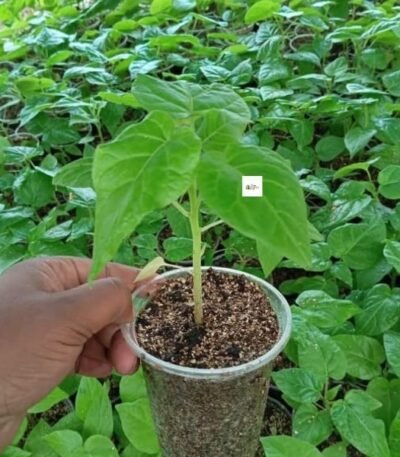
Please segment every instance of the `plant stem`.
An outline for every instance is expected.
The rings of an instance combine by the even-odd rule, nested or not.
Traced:
[[[189,218],[189,214],[186,210],[181,204],[177,202],[173,202],[172,204],[184,217]]]
[[[201,228],[199,222],[199,215],[200,201],[197,194],[196,184],[194,184],[189,188],[190,211],[190,221],[193,243],[193,286],[194,308],[194,318],[197,325],[202,325],[203,319],[202,283],[201,258],[202,257],[201,246],[202,242],[201,237]]]
[[[219,225],[223,223],[223,221],[221,220],[217,220],[205,226],[201,229],[202,234],[203,233],[210,229]]]

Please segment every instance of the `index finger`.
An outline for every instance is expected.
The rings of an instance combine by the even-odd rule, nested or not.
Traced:
[[[64,257],[57,257],[42,259],[42,260],[51,270],[53,274],[62,284],[64,290],[70,289],[87,283],[92,264],[92,260],[87,258],[71,257],[66,256]],[[97,279],[109,277],[116,277],[123,281],[132,291],[134,282],[140,270],[122,264],[114,263],[108,263]]]

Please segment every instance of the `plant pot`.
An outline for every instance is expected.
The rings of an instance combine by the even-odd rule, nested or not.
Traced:
[[[256,359],[238,366],[218,369],[205,369],[184,367],[160,360],[147,352],[138,344],[134,322],[123,327],[123,333],[129,345],[141,359],[152,409],[153,416],[163,457],[254,457],[257,451],[259,439],[268,392],[270,377],[274,360],[284,348],[290,336],[291,328],[291,313],[287,301],[272,285],[252,275],[230,269],[213,267],[213,270],[231,275],[243,275],[249,280],[257,283],[268,297],[277,315],[279,324],[279,336],[277,342],[267,353]],[[133,293],[133,301],[137,317],[150,301],[148,291],[150,286],[144,286]],[[161,281],[191,274],[191,267],[166,273],[156,278],[154,282]]]

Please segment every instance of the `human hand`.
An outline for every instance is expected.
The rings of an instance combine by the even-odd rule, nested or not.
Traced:
[[[53,257],[26,261],[11,268],[0,277],[0,450],[11,440],[28,408],[45,396],[69,374],[74,373],[99,377],[110,375],[113,367],[122,374],[133,373],[137,366],[137,359],[125,343],[118,326],[132,320],[131,290],[138,270],[116,264],[109,264],[99,279],[89,286],[87,281],[91,260],[71,257]]]

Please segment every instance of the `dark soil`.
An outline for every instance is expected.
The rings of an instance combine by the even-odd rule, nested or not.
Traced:
[[[282,435],[286,435],[290,436],[292,433],[292,421],[290,413],[286,410],[285,406],[281,405],[278,401],[269,396],[264,416],[263,428],[261,433],[261,437]],[[261,444],[255,457],[265,457]]]
[[[192,279],[191,275],[169,280],[162,284],[149,305],[141,314],[137,321],[138,342],[151,354],[165,361],[184,366],[199,368],[221,368],[243,364],[264,354],[277,342],[279,327],[276,315],[263,291],[260,287],[243,276],[228,275],[209,269],[203,276],[204,323],[200,328],[195,324],[193,316]]]

